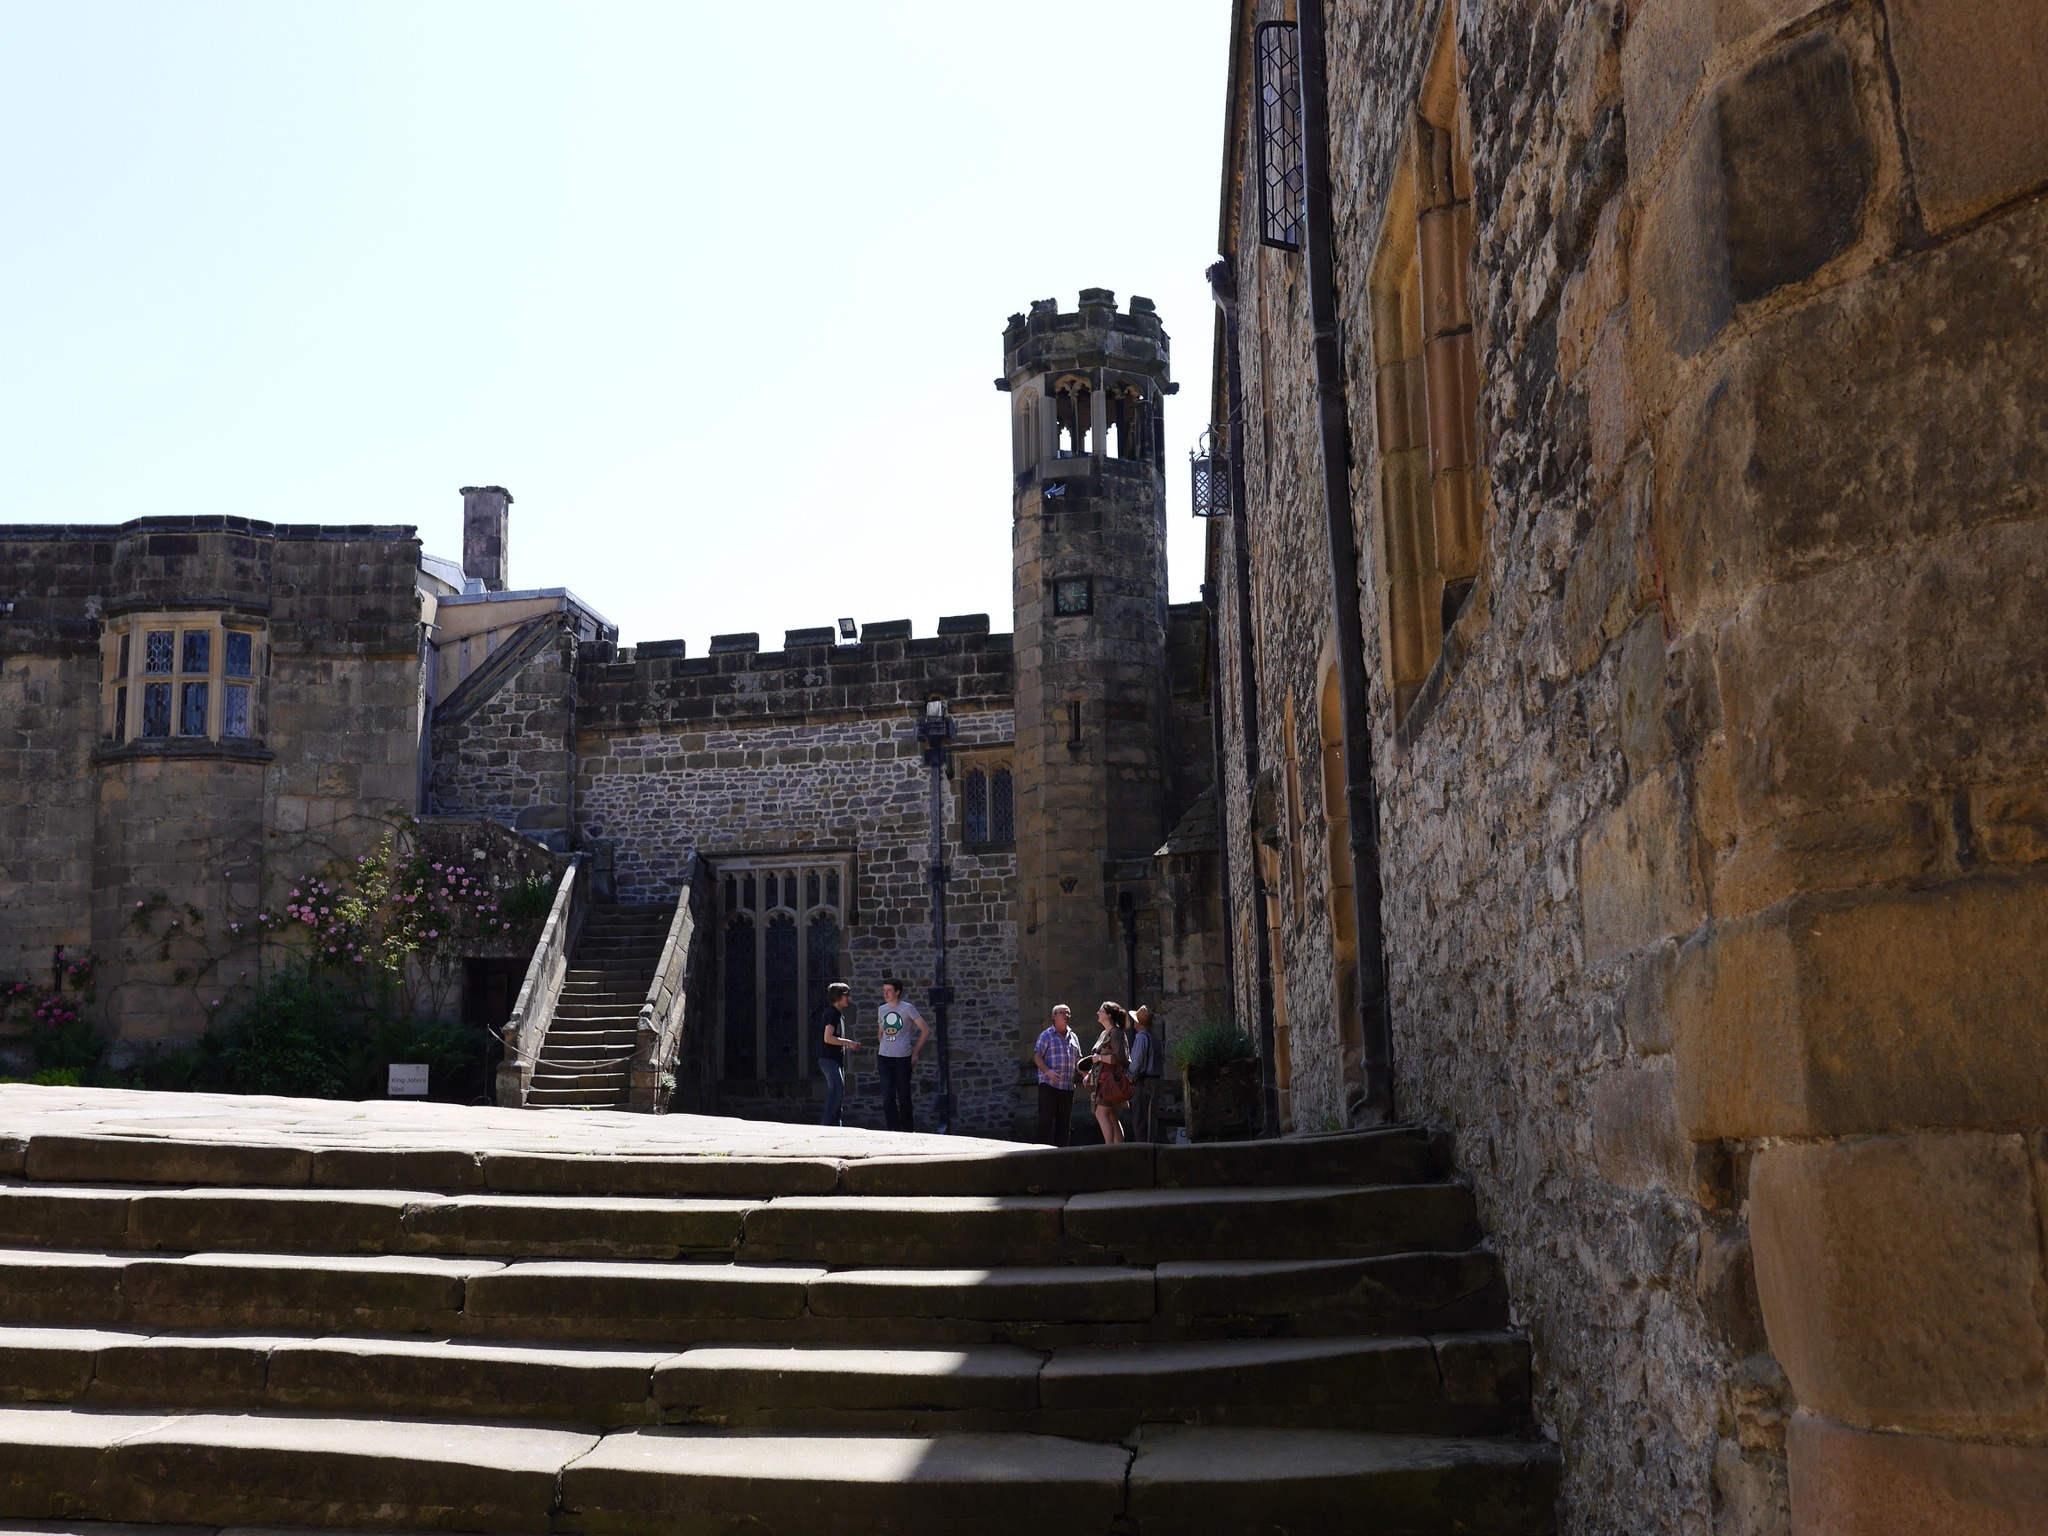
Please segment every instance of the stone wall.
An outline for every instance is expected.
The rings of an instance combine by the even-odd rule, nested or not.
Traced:
[[[43,966],[53,941],[99,951],[98,1020],[121,1042],[197,1033],[261,974],[255,918],[292,881],[336,858],[352,857],[415,808],[421,679],[416,540],[409,529],[287,527],[232,518],[143,519],[114,527],[0,529],[16,611],[0,624],[6,652],[0,675],[24,703],[21,774],[0,785],[0,809],[41,830],[0,844],[0,965]],[[139,613],[230,615],[259,634],[253,733],[244,740],[170,738],[116,743],[103,691],[107,626]]]
[[[947,696],[957,719],[962,750],[1012,742],[1010,637],[988,634],[986,621],[948,621],[939,637],[912,639],[908,622],[868,625],[857,647],[814,641],[771,653],[743,647],[689,660],[658,644],[583,669],[577,748],[578,839],[607,858],[621,902],[671,900],[687,852],[695,848],[718,871],[720,858],[820,851],[848,856],[855,881],[843,952],[864,1031],[871,1039],[882,977],[901,973],[920,1007],[931,982],[927,783],[914,734],[915,717],[931,692]],[[1019,1115],[1013,853],[1006,849],[969,853],[958,846],[958,812],[950,784],[945,795],[949,864],[949,968],[957,999],[951,1014],[954,1086],[963,1130],[1010,1135]],[[870,1087],[853,1095],[851,1118],[877,1122],[879,1101]],[[920,1117],[937,1082],[929,1051],[917,1090]],[[859,1064],[871,1082],[872,1056]]]
[[[1388,550],[1378,448],[1400,425],[1376,414],[1373,270],[1390,225],[1443,9],[1329,6],[1335,271],[1347,371],[1400,1112],[1451,1127],[1535,1345],[1539,1413],[1567,1454],[1566,1530],[1592,1532],[2037,1528],[2044,1515],[2048,1362],[2032,1147],[2048,1112],[2043,910],[2044,417],[2048,28],[1996,5],[1466,0],[1453,21],[1469,129],[1486,544],[1478,581],[1411,713],[1397,720],[1382,643]],[[1262,752],[1269,767],[1315,758],[1317,667],[1331,630],[1301,256],[1258,246],[1248,206],[1235,206]],[[1297,1125],[1340,1111],[1338,1054],[1326,1017],[1332,962],[1312,876],[1322,867],[1320,787],[1307,771],[1282,831],[1309,879],[1299,907],[1283,860],[1281,944]],[[1250,796],[1234,741],[1228,799],[1241,1008],[1250,1016]],[[1236,721],[1234,594],[1225,594],[1225,724]],[[1240,47],[1278,5],[1242,5]]]
[[[574,730],[579,643],[568,615],[549,615],[531,621],[437,705],[432,720],[429,802],[437,814],[485,816],[567,851],[574,789]]]

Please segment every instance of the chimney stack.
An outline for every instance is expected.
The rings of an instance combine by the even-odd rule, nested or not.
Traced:
[[[463,547],[462,564],[465,576],[481,581],[484,590],[490,592],[507,591],[509,578],[508,513],[514,497],[502,486],[468,486],[461,489],[463,500]]]

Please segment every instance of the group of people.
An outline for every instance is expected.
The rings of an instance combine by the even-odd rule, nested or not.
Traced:
[[[1089,1090],[1092,1112],[1105,1144],[1156,1139],[1155,1115],[1161,1060],[1149,1006],[1128,1010],[1114,1001],[1104,1001],[1096,1014],[1100,1032],[1092,1050],[1085,1057],[1072,1025],[1072,1010],[1064,1003],[1054,1006],[1051,1024],[1039,1035],[1033,1056],[1038,1076],[1038,1139],[1054,1146],[1069,1145],[1077,1084]]]
[[[1064,1003],[1055,1006],[1050,1026],[1039,1036],[1033,1054],[1038,1076],[1038,1139],[1060,1147],[1069,1144],[1076,1086],[1086,1086],[1104,1144],[1154,1140],[1157,1086],[1163,1068],[1148,1006],[1129,1011],[1116,1002],[1103,1002],[1096,1015],[1101,1034],[1085,1057],[1071,1023],[1072,1010]],[[912,1088],[916,1061],[932,1035],[919,1010],[905,999],[899,979],[883,981],[883,1000],[877,1011],[878,1040],[876,1051],[886,1128],[908,1132],[913,1129]],[[866,1048],[849,1031],[853,995],[847,983],[833,982],[814,1022],[818,1063],[828,1083],[823,1125],[842,1126],[846,1089],[846,1056]]]
[[[885,1123],[888,1130],[912,1131],[913,1080],[916,1060],[932,1034],[918,1009],[903,998],[901,982],[891,977],[883,982],[883,1001],[877,1011],[878,1034],[877,1065],[882,1090]],[[822,1123],[827,1126],[843,1125],[846,1053],[864,1050],[863,1044],[848,1033],[852,989],[844,982],[829,983],[826,1001],[815,1022],[818,1033],[818,1060],[827,1082],[827,1099]]]

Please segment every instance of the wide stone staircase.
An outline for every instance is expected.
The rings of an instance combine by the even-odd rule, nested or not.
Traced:
[[[628,1095],[628,1066],[635,1052],[637,1019],[648,993],[675,910],[670,906],[597,906],[592,909],[579,938],[536,1061],[527,1101],[530,1107],[624,1108]]]
[[[1259,1144],[974,1151],[933,1157],[610,1155],[38,1134],[0,1148],[0,1519],[239,1526],[779,1536],[937,1532],[1182,1536],[1210,1533],[1550,1533],[1559,1469],[1553,1448],[1528,1430],[1528,1351],[1506,1325],[1502,1278],[1437,1136],[1392,1130]]]

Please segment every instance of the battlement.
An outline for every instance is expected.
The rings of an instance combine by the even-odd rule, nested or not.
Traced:
[[[1010,315],[1004,334],[1004,377],[996,381],[998,388],[1007,390],[1019,376],[1065,368],[1110,368],[1157,378],[1164,392],[1172,394],[1177,387],[1169,382],[1170,342],[1151,299],[1133,296],[1125,313],[1118,310],[1113,290],[1089,287],[1080,291],[1078,309],[1062,313],[1055,298],[1033,301],[1028,312]]]
[[[832,626],[787,630],[780,650],[761,650],[758,632],[714,636],[707,654],[691,658],[682,640],[647,642],[635,647],[586,646],[578,680],[578,731],[606,733],[808,721],[901,713],[907,720],[935,692],[962,709],[1008,707],[1015,686],[1011,634],[991,632],[987,614],[942,617],[935,636],[915,637],[910,619],[865,624],[856,642],[840,643]]]

